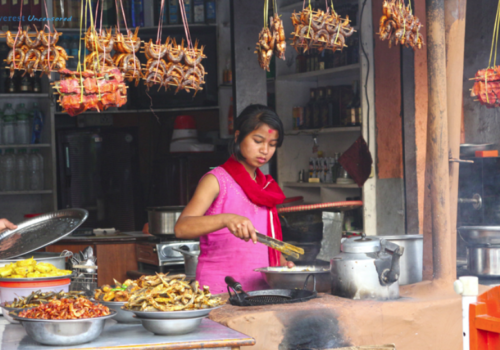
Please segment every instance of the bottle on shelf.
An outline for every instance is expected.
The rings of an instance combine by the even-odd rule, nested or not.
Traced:
[[[163,25],[168,25],[168,1],[163,2],[163,11],[161,7],[162,3],[162,0],[155,0],[154,2],[155,6],[154,17],[154,21],[155,25],[159,23],[161,17]]]
[[[101,0],[101,2],[100,6],[102,6],[102,26],[105,28],[109,27],[117,25],[116,24],[116,14],[115,1],[113,0]]]
[[[15,190],[20,191],[24,191],[28,190],[28,181],[27,183],[28,175],[27,170],[28,164],[28,160],[26,152],[26,149],[19,149],[15,156],[16,172]]]
[[[29,144],[31,139],[30,116],[29,112],[26,109],[24,103],[20,103],[18,107],[16,115],[15,138],[15,144]]]
[[[8,103],[4,105],[5,107],[3,119],[3,126],[2,130],[3,134],[3,143],[7,145],[15,144],[15,131],[16,117],[16,113],[12,107],[12,104]]]
[[[33,77],[31,81],[33,94],[34,93],[41,93],[42,91],[40,75],[40,72],[35,72]]]
[[[359,81],[355,80],[352,85],[352,93],[353,91],[352,99],[346,107],[345,124],[347,126],[361,126],[361,115],[359,85]]]
[[[184,7],[186,19],[188,23],[192,23],[192,0],[184,0]]]
[[[324,88],[317,88],[315,94],[315,99],[313,105],[313,122],[312,127],[315,128],[320,128],[323,126],[321,122],[322,103],[324,99]]]
[[[33,149],[28,155],[28,168],[27,166],[28,173],[28,177],[27,181],[28,185],[28,190],[32,191],[43,190],[44,188],[44,179],[43,158],[37,149]]]
[[[19,89],[21,93],[28,93],[32,92],[32,85],[30,81],[29,77],[26,73],[21,79],[20,84],[20,89]]]
[[[179,12],[179,7],[178,0],[168,0],[168,24],[173,25],[175,25],[181,23]]]
[[[313,114],[314,108],[313,110],[315,98],[315,89],[313,88],[311,89],[310,90],[310,99],[308,103],[304,108],[304,122],[302,126],[302,129],[309,129],[313,127]]]
[[[45,119],[43,114],[39,108],[37,103],[35,102],[31,111],[32,122],[31,133],[31,142],[32,144],[36,144],[40,143],[42,128],[43,130],[44,119]]]
[[[318,59],[318,70],[323,70],[325,69],[326,57],[326,51],[330,51],[328,50],[323,50],[319,56]]]
[[[9,74],[7,72],[7,76],[5,82],[5,93],[14,93],[16,92],[16,88],[15,79],[14,80],[15,75],[11,78]],[[4,69],[3,69],[3,70],[7,71]]]
[[[144,25],[144,5],[143,0],[130,0],[132,1],[131,12],[131,17],[132,27],[143,27]]]
[[[216,4],[215,0],[206,0],[205,3],[205,7],[206,15],[205,15],[207,23],[211,24],[216,23]]]
[[[339,103],[339,92],[340,90],[336,87],[331,86],[326,88],[326,101],[328,108],[327,126],[332,127],[337,127],[341,126],[341,117]]]
[[[233,135],[234,129],[234,112],[233,103],[233,99],[231,96],[230,100],[230,104],[228,110],[228,133],[229,135]]]
[[[0,177],[0,181],[2,181],[2,187],[1,185],[3,191],[15,191],[16,187],[16,164],[15,157],[13,149],[7,149],[3,157],[2,162],[2,176]]]
[[[205,23],[205,0],[193,0],[193,5],[194,23],[200,24],[201,23]]]
[[[319,121],[320,127],[329,127],[329,119],[328,121],[329,113],[329,107],[327,99],[327,88],[321,88],[321,92],[320,97],[318,102],[319,108]]]

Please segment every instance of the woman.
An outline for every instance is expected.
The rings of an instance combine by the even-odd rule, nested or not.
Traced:
[[[184,210],[176,223],[175,230],[176,238],[189,239],[200,238],[200,252],[196,276],[201,285],[209,285],[213,294],[227,292],[227,286],[224,281],[225,276],[231,276],[241,283],[244,289],[249,291],[268,288],[262,273],[254,272],[255,268],[270,266],[294,266],[293,262],[287,262],[280,253],[262,244],[257,244],[256,232],[282,240],[281,228],[275,205],[282,203],[285,197],[283,193],[271,176],[266,176],[258,169],[271,159],[277,148],[282,145],[284,135],[282,122],[274,111],[263,105],[251,105],[244,109],[235,122],[235,133],[230,148],[231,156],[226,163],[209,172],[201,179],[193,197]]]

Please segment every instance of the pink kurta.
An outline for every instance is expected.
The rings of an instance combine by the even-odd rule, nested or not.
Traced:
[[[226,228],[219,230],[200,237],[200,248],[201,252],[199,256],[196,277],[200,284],[209,286],[212,294],[227,292],[227,286],[224,280],[226,276],[231,276],[240,283],[245,291],[249,291],[269,288],[265,281],[262,273],[254,272],[254,268],[269,267],[268,247],[259,243],[255,244],[251,241],[247,242],[235,236]],[[207,173],[213,175],[218,179],[220,191],[218,196],[204,215],[215,215],[225,213],[235,214],[246,217],[252,222],[257,231],[263,234],[267,234],[267,221],[268,209],[263,206],[258,206],[252,203],[242,189],[230,175],[220,166]]]

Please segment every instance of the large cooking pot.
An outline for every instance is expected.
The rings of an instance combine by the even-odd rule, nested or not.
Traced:
[[[400,259],[400,270],[399,285],[404,285],[422,282],[423,260],[423,235],[417,234],[411,235],[404,235],[382,236],[379,237],[396,244],[404,248],[404,253]]]
[[[467,269],[469,273],[477,276],[492,277],[496,277],[500,276],[500,226],[466,226],[457,228],[460,239],[464,240],[467,246]]]
[[[330,269],[332,281],[332,294],[352,299],[366,299],[387,300],[399,298],[399,283],[398,281],[400,272],[399,260],[405,249],[387,240],[375,236],[363,237],[355,237],[344,239],[341,246],[341,253],[331,260]]]
[[[147,207],[148,215],[148,219],[149,233],[156,236],[173,235],[175,234],[174,229],[175,224],[182,212],[185,207],[183,206],[162,206],[158,207]]]

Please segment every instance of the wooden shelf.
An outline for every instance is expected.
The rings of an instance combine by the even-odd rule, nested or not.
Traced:
[[[278,81],[316,81],[320,78],[325,79],[343,76],[350,76],[359,75],[360,71],[360,63],[353,64],[344,66],[321,70],[312,71],[308,72],[291,74],[279,76],[275,79]]]
[[[301,11],[304,3],[303,1],[296,1],[286,5],[278,7],[278,11],[279,13],[284,12],[293,12],[294,10],[299,11]],[[320,2],[312,3],[311,1],[313,8],[317,8],[318,7],[324,10],[325,9],[324,2],[318,1]],[[347,4],[357,4],[357,2],[353,1],[343,1],[345,2],[333,4],[335,5],[334,6],[346,5]],[[306,8],[308,5],[308,3],[306,3]],[[330,5],[330,3],[327,4]]]
[[[289,182],[285,182],[283,185],[286,187],[291,187],[312,188],[336,188],[355,189],[362,189],[356,184],[346,184],[324,183],[309,183]]]
[[[361,126],[355,126],[351,127],[336,127],[316,129],[289,130],[285,131],[285,135],[312,135],[316,134],[339,133],[357,133],[361,132]]]
[[[5,149],[32,148],[49,148],[52,146],[49,144],[17,144],[13,145],[0,145],[0,149]]]
[[[62,34],[69,33],[76,33],[74,34],[80,33],[80,28],[56,28],[58,31],[64,33]],[[198,28],[215,27],[216,23],[210,24],[202,23],[204,24],[189,24],[189,28]],[[175,25],[163,25],[163,30],[165,30],[177,28],[184,28],[182,24],[177,24]],[[139,35],[143,30],[148,31],[152,30],[157,31],[159,27],[155,26],[150,26],[152,27],[140,27],[139,30]],[[125,33],[126,29],[122,27],[121,26],[120,31]],[[134,28],[130,26],[129,25],[129,30],[134,31],[135,31],[135,26]],[[84,34],[87,30],[87,28],[81,30]],[[108,27],[105,28],[108,29]]]
[[[48,93],[2,93],[1,95],[0,93],[0,98],[48,98],[50,94]]]
[[[42,190],[38,191],[14,191],[0,192],[0,196],[5,195],[35,195],[42,194],[40,195],[47,194],[51,194],[54,192],[51,190]]]
[[[206,107],[191,107],[171,108],[167,108],[145,109],[121,110],[107,110],[99,112],[97,111],[85,112],[79,115],[105,114],[121,114],[144,113],[150,113],[171,112],[194,111],[214,110],[218,110],[220,108],[217,106],[208,106]],[[55,112],[55,115],[68,115],[67,113],[61,112]]]

